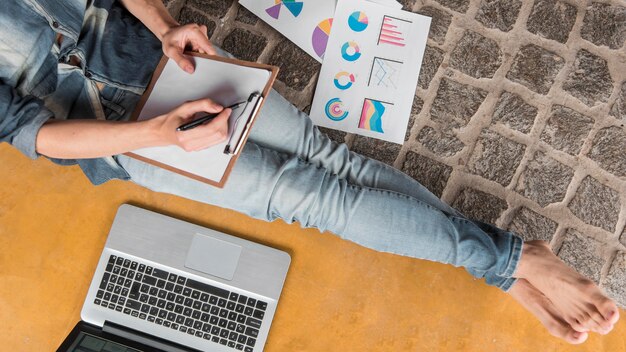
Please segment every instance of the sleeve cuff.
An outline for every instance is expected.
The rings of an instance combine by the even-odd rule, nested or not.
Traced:
[[[12,145],[15,147],[31,159],[37,159],[40,155],[36,150],[36,140],[38,132],[44,123],[53,117],[53,113],[43,106],[36,117],[29,121],[28,125],[22,127],[17,135],[12,139]]]

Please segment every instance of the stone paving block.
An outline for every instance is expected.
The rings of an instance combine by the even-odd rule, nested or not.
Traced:
[[[614,232],[617,222],[621,205],[619,193],[615,190],[602,184],[590,176],[587,176],[582,182],[568,207],[574,215],[586,223],[602,228],[610,232]]]
[[[438,69],[443,60],[444,52],[440,49],[427,45],[425,51],[422,63],[420,70],[418,82],[418,86],[424,89],[428,88],[431,81]]]
[[[594,2],[591,6],[587,7],[581,31],[581,37],[599,46],[607,46],[612,49],[618,49],[622,47],[626,39],[626,8],[622,6],[614,6],[598,2]]]
[[[235,20],[239,22],[251,25],[255,25],[258,21],[258,17],[244,7],[240,5]]]
[[[205,25],[207,28],[207,34],[210,39],[216,28],[215,22],[209,19],[201,13],[185,6],[181,11],[178,17],[178,21],[183,24],[195,23],[201,25]]]
[[[405,161],[402,167],[402,171],[403,171],[423,185],[438,197],[440,197],[446,185],[453,168],[441,163],[416,153],[410,151],[407,152]]]
[[[413,101],[410,115],[406,133],[405,134],[405,142],[409,140],[411,132],[411,128],[412,129],[418,114],[419,114],[423,107],[423,101],[420,97],[416,96],[414,96],[414,100]]]
[[[496,105],[493,116],[493,123],[501,123],[512,129],[528,134],[531,130],[538,111],[536,107],[526,103],[519,95],[504,91],[500,97]]]
[[[465,13],[467,10],[469,6],[469,0],[435,0],[442,5],[458,12]]]
[[[616,302],[621,308],[626,309],[626,252],[618,252],[610,266],[608,273],[602,281],[601,286],[609,296],[616,301]]]
[[[567,41],[570,32],[575,22],[577,12],[576,7],[563,1],[547,0],[537,0],[534,4],[532,11],[527,22],[527,28],[530,32],[541,36],[550,39],[563,43]]]
[[[569,108],[559,105],[554,105],[548,121],[541,135],[540,139],[545,142],[550,144],[555,148],[576,156],[580,151],[585,139],[592,127],[594,122],[591,118]]]
[[[347,134],[345,132],[327,128],[323,127],[317,127],[321,132],[325,134],[333,141],[339,144],[341,144],[345,143],[345,138]]]
[[[565,235],[565,239],[557,255],[567,264],[575,269],[581,274],[599,284],[601,270],[605,261],[600,254],[602,243],[598,241],[585,236],[579,232],[573,229],[568,229]]]
[[[454,156],[463,149],[465,145],[453,135],[447,131],[439,132],[428,126],[421,129],[416,139],[425,147],[439,156],[446,157]]]
[[[420,113],[423,107],[424,102],[420,97],[416,95],[414,98],[411,109],[411,115],[416,115]]]
[[[589,157],[598,163],[604,169],[620,177],[626,177],[626,130],[622,127],[612,126],[600,130],[595,137],[593,143],[592,148],[589,154]]]
[[[293,89],[300,91],[304,89],[309,83],[312,77],[319,72],[322,65],[290,41],[284,38],[275,49],[269,61],[270,65],[280,66],[278,79],[286,84]]]
[[[507,207],[507,202],[493,195],[477,190],[470,188],[464,188],[451,205],[469,218],[491,224],[493,225]]]
[[[554,53],[532,44],[530,44],[521,48],[515,57],[514,62],[510,70],[506,76],[509,80],[519,83],[536,92],[542,94],[547,94],[554,82],[554,80],[558,73],[563,67],[565,63],[564,59]]]
[[[267,44],[267,39],[260,35],[255,34],[245,29],[235,28],[232,32],[227,35],[223,42],[222,47],[223,49],[232,54],[239,59],[256,62],[263,51]]]
[[[444,11],[428,6],[419,9],[418,13],[432,18],[429,32],[428,37],[434,41],[439,44],[443,44],[445,40],[445,37],[452,20],[452,15]]]
[[[508,32],[513,28],[519,13],[522,3],[520,0],[482,0],[478,11],[475,18],[485,26],[489,28],[496,28],[504,32]]]
[[[618,97],[616,101],[611,108],[610,114],[618,119],[620,119],[626,123],[626,81],[622,85],[621,90]]]
[[[526,241],[535,240],[543,240],[549,242],[551,241],[557,228],[558,223],[531,210],[525,207],[522,207],[517,210],[511,222],[508,227],[508,230],[517,234]]]
[[[406,11],[411,11],[416,1],[417,0],[397,0],[403,5],[402,9]]]
[[[452,52],[449,60],[450,66],[458,70],[475,78],[492,78],[495,73],[502,64],[502,53],[497,43],[493,40],[471,31],[466,31],[463,37],[461,38]]]
[[[468,168],[470,172],[496,182],[506,187],[511,181],[515,172],[519,165],[526,149],[525,145],[514,142],[492,131],[483,129],[468,163]]]
[[[204,13],[210,16],[220,18],[224,17],[234,2],[234,0],[187,0],[186,5],[190,5]]]
[[[541,152],[536,152],[533,159],[528,164],[519,179],[515,190],[522,195],[536,202],[543,207],[551,203],[561,202],[565,196],[569,185],[574,175],[574,170],[549,157]]]
[[[589,106],[593,106],[601,102],[606,102],[612,93],[614,83],[611,77],[606,60],[583,49],[577,53],[574,70],[569,75],[567,79],[563,84],[562,88]]]
[[[366,156],[392,166],[399,153],[402,146],[398,144],[385,141],[373,138],[357,135],[353,143],[351,150],[362,155]]]
[[[453,128],[457,128],[465,126],[476,112],[484,100],[487,95],[486,91],[472,86],[459,83],[446,78],[442,78],[436,97],[433,102],[430,113],[432,120],[440,123],[445,126],[449,126]]]

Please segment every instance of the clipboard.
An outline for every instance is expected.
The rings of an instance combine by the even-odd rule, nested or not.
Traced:
[[[278,74],[278,67],[274,66],[211,55],[187,52],[186,54],[195,59],[196,71],[190,75],[178,67],[174,61],[165,56],[160,61],[145,92],[131,117],[131,121],[141,121],[167,113],[187,101],[208,98],[224,106],[229,106],[239,101],[253,99],[243,106],[233,110],[229,119],[229,136],[226,141],[206,149],[194,152],[186,152],[178,146],[168,146],[144,148],[125,153],[125,155],[213,186],[223,188],[245,144],[253,126]],[[257,98],[251,99],[256,94]]]

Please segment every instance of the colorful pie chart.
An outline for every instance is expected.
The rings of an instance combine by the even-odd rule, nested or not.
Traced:
[[[331,98],[327,103],[325,107],[325,112],[328,118],[334,121],[340,121],[344,119],[348,116],[348,111],[345,111],[342,100],[339,98]]]
[[[265,10],[268,15],[275,19],[279,19],[281,8],[284,5],[287,9],[294,17],[298,17],[302,11],[303,7],[303,1],[287,0],[275,0],[275,5],[270,7]]]
[[[312,45],[315,52],[320,58],[323,58],[325,53],[332,25],[333,18],[330,18],[320,22],[313,32],[312,37]]]
[[[368,24],[368,18],[365,13],[360,11],[357,11],[352,13],[348,19],[348,22],[349,26],[353,31],[358,32],[364,31],[367,28]]]
[[[355,81],[355,75],[345,71],[340,71],[342,72],[337,73],[334,78],[334,84],[338,89],[342,90],[346,90],[350,88],[353,84]]]
[[[344,44],[341,49],[341,54],[343,58],[347,61],[351,62],[355,61],[359,59],[361,55],[360,49],[357,43],[353,41],[349,41],[345,43]]]

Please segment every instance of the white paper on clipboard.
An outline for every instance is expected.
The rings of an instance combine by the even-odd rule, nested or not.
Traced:
[[[223,106],[228,106],[248,99],[252,93],[259,93],[263,92],[271,76],[271,71],[265,69],[245,66],[199,57],[192,57],[195,61],[195,72],[191,75],[185,72],[172,60],[168,60],[138,117],[139,121],[149,119],[169,112],[187,101],[209,98]],[[214,182],[219,183],[224,175],[234,154],[224,153],[228,140],[206,149],[194,152],[187,152],[177,146],[152,147],[139,149],[131,152],[131,156],[135,155]],[[247,122],[257,103],[253,102],[234,109],[229,120],[229,133],[236,131],[241,131],[235,124],[236,117],[241,114],[238,124]]]

